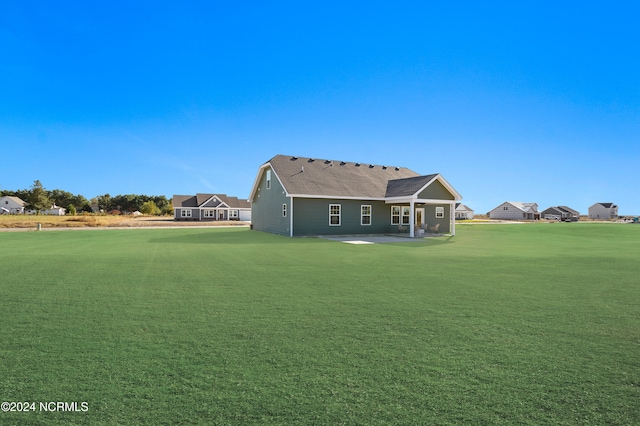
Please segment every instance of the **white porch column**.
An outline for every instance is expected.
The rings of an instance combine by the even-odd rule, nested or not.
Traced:
[[[455,202],[450,204],[450,210],[451,230],[451,235],[454,236],[455,236]]]
[[[411,239],[412,238],[414,237],[415,225],[414,223],[415,219],[415,214],[414,209],[415,205],[414,200],[410,200],[410,227],[409,231]]]

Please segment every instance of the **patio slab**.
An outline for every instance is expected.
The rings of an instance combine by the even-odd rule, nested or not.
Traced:
[[[368,244],[391,243],[398,243],[417,242],[422,241],[426,238],[441,236],[441,234],[431,234],[431,235],[412,238],[407,236],[389,235],[370,235],[362,236],[364,235],[348,236],[323,236],[319,237],[329,240],[359,245]]]

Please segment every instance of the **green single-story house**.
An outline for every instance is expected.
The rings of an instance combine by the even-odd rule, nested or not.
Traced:
[[[421,175],[407,168],[290,156],[278,155],[260,166],[249,199],[252,211],[252,229],[291,237],[298,236],[372,234],[390,234],[405,233],[412,238],[429,232],[455,235],[455,206],[463,197],[439,174]]]

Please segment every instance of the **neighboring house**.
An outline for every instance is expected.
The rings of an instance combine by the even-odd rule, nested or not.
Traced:
[[[24,214],[26,204],[23,200],[18,197],[12,196],[4,196],[0,198],[0,214]]]
[[[46,215],[56,215],[61,216],[66,214],[66,209],[55,205],[54,203],[50,209],[43,210],[42,213]]]
[[[439,174],[421,175],[406,168],[278,155],[260,166],[249,198],[252,208],[252,228],[256,230],[290,236],[377,234],[408,232],[410,236],[415,236],[425,229],[455,235],[455,204],[463,197]]]
[[[456,203],[455,210],[455,219],[458,220],[464,220],[469,219],[469,220],[474,218],[474,210],[471,209],[467,206],[461,203]]]
[[[500,205],[489,212],[488,214],[490,219],[519,220],[533,220],[540,219],[540,215],[538,211],[538,205],[535,203],[513,202],[505,202]]]
[[[222,194],[198,194],[194,195],[173,195],[174,218],[177,220],[190,220],[205,221],[230,220],[251,221],[251,208],[250,203],[246,200],[240,199]]]
[[[590,219],[617,219],[618,215],[618,206],[613,203],[596,203],[588,208],[588,215]]]
[[[570,208],[566,206],[552,206],[541,212],[541,217],[544,219],[551,220],[574,221],[579,221],[579,212]]]

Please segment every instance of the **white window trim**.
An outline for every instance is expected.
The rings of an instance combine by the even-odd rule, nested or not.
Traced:
[[[286,204],[282,204],[282,217],[287,217],[287,204],[285,203]]]
[[[329,226],[341,226],[341,204],[329,204]],[[338,220],[337,224],[332,223],[332,217],[335,217],[333,216],[337,216]],[[331,212],[333,207],[337,207],[338,209],[338,213],[336,214]]]
[[[391,224],[393,225],[397,225],[401,223],[401,210],[400,206],[391,206]],[[398,213],[397,215],[394,215],[394,209],[397,209]],[[394,217],[397,217],[397,222],[394,222]]]
[[[181,217],[192,217],[192,213],[191,209],[182,209],[181,212]]]
[[[445,210],[444,207],[440,207],[438,206],[436,207],[435,208],[435,217],[438,218],[444,218],[444,214]]]
[[[361,205],[361,226],[371,226],[372,222],[372,206],[370,205]],[[370,218],[369,219],[369,223],[364,223],[364,218],[366,217]],[[365,214],[363,210],[366,208],[368,208],[368,214]]]
[[[215,212],[216,211],[211,209],[207,209],[203,211],[203,217],[206,218],[214,218],[216,217]]]
[[[271,187],[271,170],[267,170],[266,173],[266,189],[270,189]]]
[[[410,223],[411,207],[409,206],[401,206],[401,221],[402,225],[409,225]],[[405,214],[406,211],[406,216]]]

